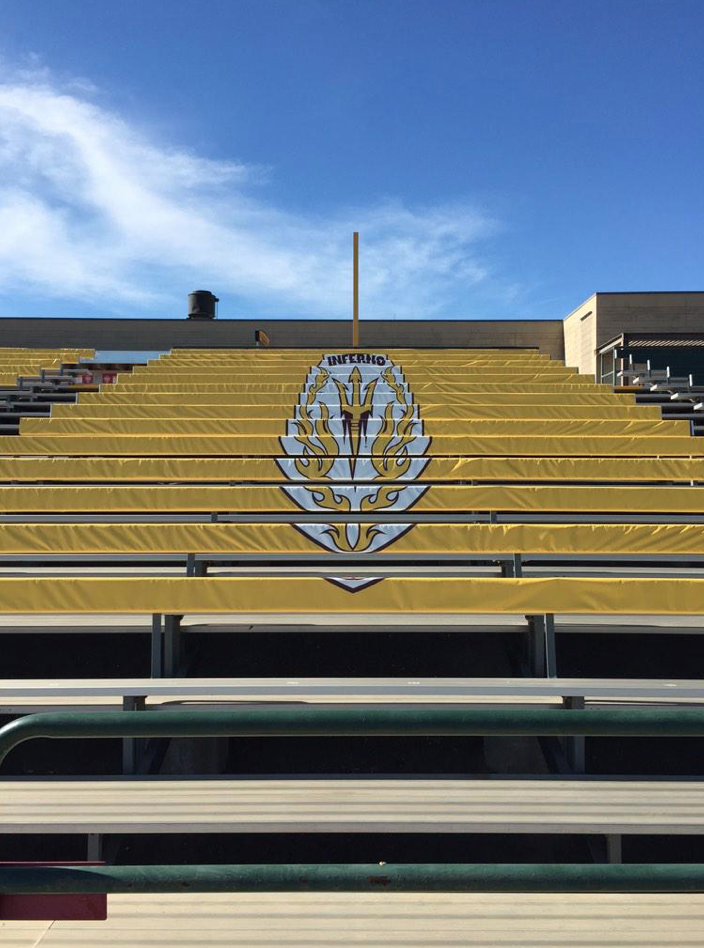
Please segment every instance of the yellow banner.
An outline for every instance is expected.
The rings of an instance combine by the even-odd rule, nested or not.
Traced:
[[[162,554],[188,553],[242,555],[256,554],[277,555],[336,555],[291,525],[266,523],[93,523],[88,530],[85,524],[65,523],[0,523],[0,550],[5,554]],[[393,557],[400,555],[542,554],[595,555],[704,555],[704,525],[602,524],[438,524],[419,523],[377,552]]]
[[[286,478],[274,458],[170,458],[70,457],[0,458],[0,479],[6,481],[33,482],[93,481],[232,482],[285,482]],[[416,483],[458,481],[488,481],[643,482],[677,482],[704,481],[704,459],[668,458],[484,458],[432,458],[416,479]]]
[[[170,354],[161,358],[213,359],[213,357],[239,359],[259,358],[263,359],[274,358],[290,359],[305,358],[312,358],[317,361],[332,353],[343,352],[359,354],[384,355],[395,359],[405,357],[418,359],[493,358],[533,357],[549,358],[536,348],[501,347],[497,348],[434,348],[426,347],[404,348],[384,348],[380,349],[362,348],[336,350],[315,348],[272,348],[268,350],[249,348],[192,348],[179,347],[172,349]]]
[[[530,383],[470,383],[455,384],[438,382],[430,383],[423,383],[413,386],[413,395],[432,394],[436,396],[469,394],[474,393],[534,393],[553,394],[608,391],[608,387],[585,381],[569,383],[546,381]],[[271,383],[264,381],[257,384],[245,385],[234,382],[221,384],[204,381],[196,383],[155,383],[122,382],[115,385],[115,392],[143,393],[220,394],[248,394],[257,397],[259,393],[296,395],[302,392],[304,379],[299,383]],[[436,401],[442,400],[437,396]]]
[[[332,516],[348,514],[352,509],[349,502],[340,501],[340,485],[311,485],[289,482],[284,486],[62,486],[47,490],[43,487],[0,487],[0,511],[7,513],[118,512],[283,513],[310,512]],[[419,489],[413,482],[402,485],[384,485],[361,504],[360,512],[375,515],[384,512],[402,513],[410,508],[414,512],[452,512],[506,511],[703,514],[704,510],[704,487],[617,487],[507,486],[503,485],[457,486],[434,485]],[[412,501],[403,507],[403,489],[411,492]]]
[[[248,365],[244,366],[233,366],[222,362],[200,366],[171,366],[167,364],[156,366],[135,366],[133,372],[120,374],[121,380],[153,378],[163,381],[186,381],[213,376],[235,377],[248,381],[255,381],[264,374],[276,382],[302,380],[310,371],[318,371],[320,367],[313,365],[289,367],[285,365],[269,366]],[[579,375],[576,371],[556,363],[528,362],[499,365],[488,362],[483,365],[459,366],[454,364],[436,365],[400,366],[406,379],[423,381],[446,377],[457,378],[481,377],[495,375],[501,378],[527,374],[556,378]],[[359,369],[362,375],[372,374],[374,367],[361,365]]]
[[[60,360],[54,360],[47,358],[42,359],[25,359],[9,361],[0,361],[0,371],[5,372],[10,372],[19,369],[25,368],[38,370],[43,367],[60,366]]]
[[[295,400],[288,395],[259,393],[194,393],[116,392],[105,385],[100,393],[82,392],[78,395],[78,406],[91,404],[110,405],[200,405],[281,406],[288,411]],[[432,393],[422,399],[424,412],[430,405],[450,406],[483,405],[495,406],[519,404],[525,406],[561,405],[578,406],[594,405],[613,406],[623,405],[636,406],[633,394],[615,394],[608,392],[586,392],[556,393],[549,389],[538,393],[516,393],[512,392],[444,394],[435,398]]]
[[[267,405],[234,405],[186,403],[168,405],[133,403],[119,404],[96,401],[89,403],[80,398],[78,404],[56,403],[52,405],[51,418],[55,419],[218,419],[275,420],[278,425],[292,416],[291,404]],[[511,405],[471,404],[463,405],[423,404],[420,414],[424,421],[453,421],[491,419],[507,420],[516,419],[558,419],[564,421],[572,419],[653,421],[660,422],[662,418],[659,407],[621,404],[609,405],[550,405],[538,406],[519,403]]]
[[[287,578],[75,578],[53,577],[49,578],[0,578],[0,613],[7,614],[236,614],[240,615],[375,614],[555,614],[704,614],[704,580],[690,579],[545,578],[527,579],[483,578],[478,579],[392,578],[352,593],[320,578],[305,577]]]
[[[306,380],[309,372],[291,373],[254,371],[245,373],[237,370],[219,372],[207,371],[184,374],[172,373],[119,373],[116,385],[120,386],[151,383],[162,385],[236,384],[242,386],[256,386],[264,380],[266,384],[287,385],[300,389]],[[421,386],[435,385],[439,383],[460,387],[466,384],[527,384],[544,383],[550,385],[554,383],[569,384],[594,384],[593,378],[575,373],[531,371],[484,372],[474,371],[455,372],[440,369],[437,373],[426,372],[416,374],[404,373],[406,380],[414,391]]]
[[[215,360],[190,362],[161,361],[134,367],[134,375],[176,374],[181,375],[211,373],[279,373],[298,376],[306,374],[320,364],[306,360],[295,363],[288,361],[269,361],[265,365],[254,359],[246,362],[239,362]],[[405,373],[436,374],[447,371],[453,374],[478,371],[502,373],[509,372],[576,373],[576,368],[567,367],[562,363],[535,359],[505,360],[467,360],[447,362],[422,362],[404,359],[401,367]],[[364,364],[359,366],[364,371]]]
[[[0,356],[24,356],[24,355],[41,357],[49,355],[63,356],[69,354],[83,356],[93,356],[95,350],[82,348],[56,348],[12,347],[0,347]]]
[[[79,416],[48,419],[28,417],[21,420],[20,435],[42,435],[62,437],[74,435],[97,436],[119,435],[228,436],[277,436],[286,434],[287,419],[267,420],[236,418],[202,419],[164,418],[142,419],[125,417],[102,419],[83,418]],[[689,421],[627,420],[545,420],[519,418],[515,419],[465,419],[428,421],[424,432],[433,438],[492,437],[539,437],[611,436],[632,437],[685,438],[689,436]],[[336,434],[342,435],[344,422],[340,421],[328,421],[328,428]],[[430,454],[434,450],[431,443]]]
[[[92,436],[74,435],[40,436],[23,435],[0,437],[0,455],[11,456],[76,456],[186,456],[273,457],[285,454],[295,456],[302,445],[296,438],[267,436],[256,437],[240,436],[136,435]],[[704,439],[688,437],[653,437],[583,436],[555,438],[551,437],[447,437],[433,437],[429,453],[433,456],[517,456],[645,457],[669,456],[704,457]],[[396,456],[392,448],[399,443],[394,439],[380,436],[372,446],[373,456],[361,451],[358,457],[383,457],[389,465],[396,465]],[[332,463],[335,457],[349,457],[339,452],[333,438],[319,439],[321,446],[315,453],[321,459],[320,464]]]

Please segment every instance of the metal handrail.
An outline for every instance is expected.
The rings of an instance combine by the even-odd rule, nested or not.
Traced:
[[[29,715],[19,718],[0,728],[0,767],[9,751],[25,741],[36,738],[114,738],[343,736],[625,736],[634,737],[651,736],[704,737],[704,708],[655,709],[611,708],[585,710],[552,708],[401,707],[265,706],[213,711],[200,710],[103,712],[99,715],[77,712],[54,712]]]
[[[260,892],[316,891],[321,892],[365,891],[380,892],[629,892],[633,893],[704,892],[704,864],[379,864],[299,864],[183,865],[0,867],[0,894],[42,894]]]

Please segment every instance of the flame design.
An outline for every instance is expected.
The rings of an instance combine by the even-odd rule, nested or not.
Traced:
[[[295,439],[304,446],[304,456],[295,458],[296,469],[302,476],[322,478],[327,477],[339,453],[338,445],[329,428],[329,410],[325,402],[321,404],[320,418],[314,421],[310,416],[310,409],[315,403],[317,395],[329,380],[329,373],[323,368],[319,368],[316,379],[309,389],[305,403],[300,406],[299,415],[293,422],[298,430]]]
[[[382,427],[373,445],[371,462],[378,476],[386,479],[397,478],[408,470],[411,460],[404,448],[416,438],[413,432],[414,406],[408,403],[403,387],[398,383],[389,366],[382,375],[383,379],[395,393],[396,403],[403,406],[403,414],[396,427],[393,418],[394,403],[389,403],[386,407]],[[386,440],[381,455],[376,455],[374,449],[382,444]],[[379,506],[390,506],[383,503]]]

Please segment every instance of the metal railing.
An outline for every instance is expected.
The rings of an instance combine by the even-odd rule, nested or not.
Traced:
[[[62,712],[40,713],[21,717],[0,728],[0,767],[9,751],[27,740],[39,738],[162,738],[179,737],[394,736],[563,736],[640,737],[647,736],[704,737],[704,708],[657,709],[653,708],[562,709],[558,708],[392,707],[268,706],[264,707],[243,707],[233,710],[118,711],[100,713]]]
[[[704,864],[389,864],[280,864],[200,865],[0,867],[0,894],[42,895],[47,894],[257,892],[313,891],[318,892],[613,892],[651,893],[704,891]]]

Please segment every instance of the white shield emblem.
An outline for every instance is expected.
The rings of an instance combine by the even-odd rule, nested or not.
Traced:
[[[290,484],[281,488],[301,509],[313,513],[333,512],[376,514],[409,510],[429,487],[414,483],[430,460],[427,454],[431,439],[425,436],[419,410],[400,368],[384,355],[352,353],[326,356],[310,371],[281,443],[286,456],[277,461]],[[375,553],[392,543],[412,527],[412,523],[315,523],[296,523],[297,528],[330,553]],[[353,591],[377,582],[378,578],[329,577],[331,581]]]

